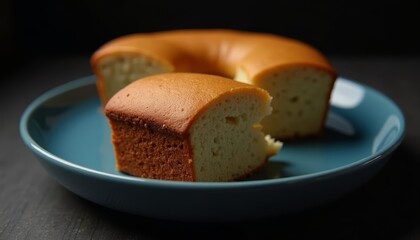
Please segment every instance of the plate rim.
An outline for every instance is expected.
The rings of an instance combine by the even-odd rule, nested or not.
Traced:
[[[91,75],[79,78],[55,87],[45,92],[33,100],[25,109],[20,119],[19,128],[21,137],[26,145],[38,156],[42,159],[71,171],[75,171],[80,174],[85,174],[95,178],[100,178],[110,181],[116,181],[121,183],[166,188],[211,189],[219,189],[244,188],[266,186],[296,184],[323,178],[327,178],[358,170],[364,168],[385,158],[391,153],[400,145],[404,138],[406,130],[406,121],[403,113],[399,106],[391,99],[381,92],[369,86],[347,78],[342,77],[338,77],[337,81],[343,80],[352,82],[380,96],[392,104],[397,111],[401,121],[399,135],[387,148],[382,149],[374,154],[357,160],[349,164],[331,169],[300,175],[281,178],[252,180],[229,182],[188,182],[164,180],[150,179],[130,176],[118,175],[108,173],[76,164],[57,156],[43,148],[34,140],[29,132],[28,123],[32,114],[46,101],[66,92],[80,88],[87,87],[95,84],[95,75]]]

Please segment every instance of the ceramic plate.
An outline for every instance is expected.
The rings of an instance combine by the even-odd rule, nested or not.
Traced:
[[[282,151],[271,158],[265,168],[251,178],[239,182],[219,183],[196,183],[143,179],[122,174],[116,171],[113,149],[110,139],[110,130],[106,119],[101,110],[101,105],[97,95],[93,75],[69,83],[47,92],[32,102],[22,116],[20,126],[21,135],[25,143],[38,157],[41,163],[55,180],[74,193],[101,205],[124,212],[155,218],[191,221],[220,221],[259,218],[296,212],[331,201],[353,190],[368,180],[385,164],[387,159],[403,138],[405,126],[404,118],[399,108],[388,98],[374,89],[352,81],[341,78],[337,80],[332,96],[326,131],[320,138],[296,142],[286,142]]]

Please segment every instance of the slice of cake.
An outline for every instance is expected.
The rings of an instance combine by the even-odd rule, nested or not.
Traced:
[[[231,181],[245,178],[264,165],[268,157],[278,152],[281,146],[280,142],[275,141],[261,131],[260,121],[271,112],[270,102],[272,97],[264,90],[251,85],[212,75],[188,73],[169,73],[156,75],[133,82],[113,96],[108,102],[105,108],[105,112],[110,122],[118,169],[131,175],[147,178],[184,181]]]

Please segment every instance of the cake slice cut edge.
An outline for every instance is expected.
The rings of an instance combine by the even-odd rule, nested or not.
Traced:
[[[271,97],[268,92],[260,88],[221,77],[201,74],[169,73],[141,79],[119,91],[105,106],[105,112],[109,120],[112,130],[112,139],[116,156],[118,170],[139,177],[168,180],[185,181],[218,182],[233,181],[243,179],[260,169],[267,161],[269,157],[277,153],[280,149],[282,144],[264,133],[259,122],[271,112]],[[201,100],[197,101],[191,99],[191,93]],[[152,94],[161,98],[152,98],[146,94]],[[178,109],[179,113],[174,113],[174,109]],[[213,88],[214,83],[219,86]]]

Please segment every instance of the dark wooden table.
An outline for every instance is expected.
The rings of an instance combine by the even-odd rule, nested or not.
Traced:
[[[420,57],[383,56],[369,57],[337,57],[332,56],[331,60],[342,76],[370,85],[387,95],[401,107],[407,120],[407,130],[405,139],[385,167],[370,181],[362,187],[332,203],[287,217],[283,216],[273,219],[267,219],[256,222],[251,221],[227,223],[186,223],[144,218],[110,210],[87,201],[68,191],[55,182],[45,171],[21,140],[18,130],[19,119],[25,107],[36,97],[46,90],[77,78],[91,74],[88,57],[42,57],[24,61],[6,74],[1,75],[0,120],[0,239],[171,239],[175,237],[198,239],[267,239],[420,239]]]

